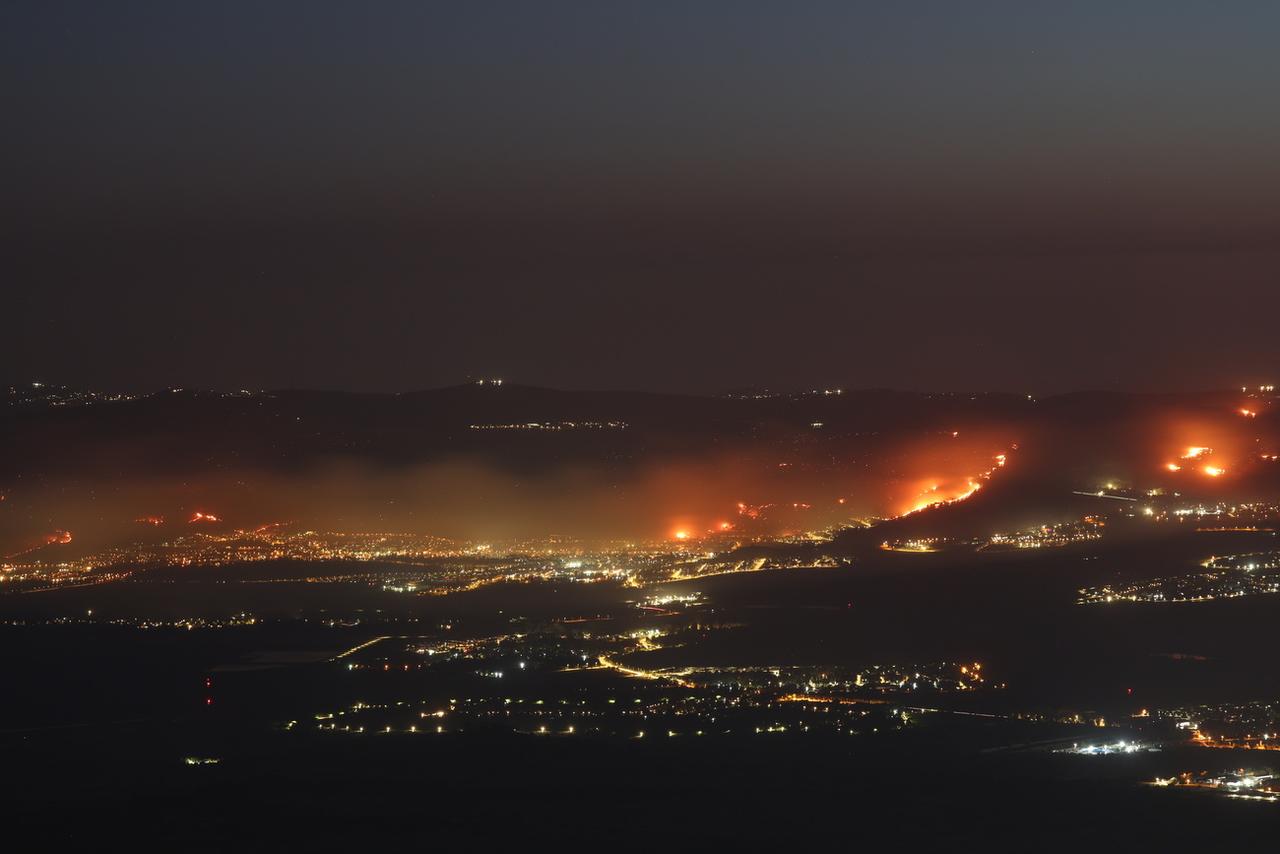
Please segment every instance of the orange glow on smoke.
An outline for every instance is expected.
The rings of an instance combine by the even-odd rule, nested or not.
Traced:
[[[966,500],[981,489],[984,481],[988,480],[994,473],[1006,465],[1008,458],[1004,452],[992,457],[993,465],[989,469],[975,476],[956,481],[942,481],[931,479],[924,482],[918,495],[899,515],[903,517],[929,508],[947,505]]]
[[[45,546],[67,544],[72,541],[72,535],[69,531],[61,530],[57,530],[50,534],[44,536],[38,543],[18,552],[4,555],[0,555],[4,560],[16,558],[32,553]]]
[[[1170,462],[1165,464],[1166,469],[1171,472],[1178,472],[1183,468],[1178,463]]]
[[[1264,444],[1269,437],[1258,435],[1256,417],[1265,411],[1262,405],[1246,400],[1220,410],[1216,415],[1194,415],[1181,414],[1163,417],[1158,426],[1158,437],[1153,464],[1162,465],[1169,472],[1180,471],[1172,466],[1178,465],[1184,477],[1192,473],[1200,478],[1218,478],[1244,475],[1250,461],[1256,460],[1260,451],[1269,450]]]
[[[690,535],[689,531],[685,530],[678,530],[673,533],[674,539],[681,541],[685,541],[689,539]]]

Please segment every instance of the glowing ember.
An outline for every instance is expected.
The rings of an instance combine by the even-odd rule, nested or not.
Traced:
[[[1225,473],[1225,469],[1216,466],[1207,465],[1200,470],[1206,475],[1213,477],[1218,477]]]
[[[193,514],[189,520],[189,524],[202,523],[215,523],[221,521],[219,517],[213,514],[198,511]]]
[[[1192,446],[1187,448],[1180,459],[1188,460],[1197,459],[1213,453],[1213,449],[1208,447],[1198,446]]]
[[[684,541],[690,539],[690,533],[686,530],[676,530],[673,535],[674,539],[680,541]]]
[[[1165,464],[1166,469],[1171,472],[1176,472],[1180,471],[1182,467],[1178,463],[1170,462]]]
[[[135,523],[157,526],[164,524],[164,516],[144,516],[135,519]]]
[[[72,540],[72,535],[69,531],[59,530],[48,535],[45,539],[45,544],[69,544]]]

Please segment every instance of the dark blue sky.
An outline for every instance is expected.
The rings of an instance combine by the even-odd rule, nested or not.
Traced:
[[[536,384],[712,391],[736,386],[835,383],[943,389],[1196,388],[1265,377],[1280,366],[1280,344],[1270,330],[1280,306],[1280,111],[1275,110],[1280,5],[1264,2],[482,2],[60,3],[47,0],[0,9],[0,78],[6,113],[3,271],[10,309],[0,349],[7,376],[117,387],[302,385],[394,390],[449,383],[469,373],[498,373]]]

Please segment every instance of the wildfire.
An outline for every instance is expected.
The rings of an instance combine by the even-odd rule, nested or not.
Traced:
[[[0,555],[3,559],[14,559],[32,553],[45,546],[52,545],[62,545],[72,542],[72,536],[71,532],[63,530],[57,530],[45,536],[35,545],[15,553],[4,555]]]
[[[215,523],[221,521],[219,517],[213,514],[197,511],[189,518],[189,524],[202,523]]]
[[[678,530],[673,533],[673,538],[679,541],[685,541],[689,539],[691,535],[689,531],[681,529],[683,530]]]
[[[1217,478],[1227,473],[1226,464],[1231,460],[1223,458],[1214,448],[1206,446],[1188,446],[1179,457],[1179,461],[1192,461],[1196,463],[1194,470],[1208,477]],[[1183,469],[1184,465],[1177,462],[1167,462],[1164,467],[1168,472],[1177,472]]]
[[[134,519],[135,523],[152,525],[153,526],[159,526],[165,523],[164,516],[144,516]]]
[[[961,491],[948,497],[939,497],[938,493],[941,486],[935,484],[924,491],[921,498],[908,510],[901,515],[909,515],[933,507],[942,506],[960,502],[965,500],[981,489],[982,484],[973,479],[969,479]]]
[[[1003,453],[994,456],[991,468],[975,477],[967,479],[961,488],[951,487],[945,489],[939,482],[931,482],[923,489],[915,503],[900,515],[909,515],[929,508],[957,503],[969,498],[982,488],[983,482],[987,480],[998,470],[1007,464],[1007,455]]]

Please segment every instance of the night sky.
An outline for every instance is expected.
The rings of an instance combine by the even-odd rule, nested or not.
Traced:
[[[490,374],[547,386],[715,392],[738,387],[888,386],[937,390],[1200,389],[1273,378],[1280,362],[1280,109],[1280,5],[1273,2],[658,2],[127,2],[9,2],[0,11],[0,94],[4,99],[0,378],[144,391],[164,386],[409,390]]]

